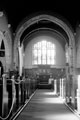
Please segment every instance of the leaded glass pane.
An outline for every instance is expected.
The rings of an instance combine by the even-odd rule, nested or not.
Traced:
[[[53,64],[51,65],[55,64],[55,60],[54,62],[55,56],[55,45],[50,42],[49,42],[45,40],[44,40],[40,42],[39,42],[35,44],[34,43],[33,50],[33,60],[34,62],[32,63],[37,64],[44,64],[42,65],[49,64],[47,65]]]

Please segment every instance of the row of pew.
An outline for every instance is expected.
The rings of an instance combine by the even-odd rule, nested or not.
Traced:
[[[37,80],[33,78],[32,79],[28,77],[28,78],[23,77],[21,80],[19,77],[16,79],[15,79],[14,75],[11,79],[7,78],[6,77],[4,74],[2,78],[0,78],[0,120],[11,120],[24,105],[25,103],[35,91],[37,88]]]

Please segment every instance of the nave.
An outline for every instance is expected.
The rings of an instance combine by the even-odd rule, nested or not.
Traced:
[[[54,94],[50,94],[50,91],[42,90],[37,90],[36,92],[36,89],[53,89],[57,95],[58,95],[65,100],[66,105],[68,106],[80,116],[80,23],[74,31],[72,27],[67,21],[66,21],[61,17],[53,15],[55,14],[45,13],[44,12],[28,16],[26,16],[19,25],[14,33],[11,30],[11,26],[8,22],[6,16],[3,11],[1,12],[0,13],[0,120],[14,120],[13,118],[17,113],[19,111],[26,106],[25,101],[28,102],[30,99],[30,101],[28,105],[23,111],[19,117],[17,117],[17,119],[21,119],[21,115],[23,114],[25,109],[27,109],[25,113],[27,115],[26,118],[27,120],[28,112],[32,119],[45,119],[43,120],[50,119],[60,119],[62,116],[61,120],[68,119],[74,116],[69,110],[65,112],[64,107],[66,107],[65,105],[60,102],[61,103],[55,103],[55,102],[57,98],[59,102],[59,97],[55,96]],[[28,107],[32,102],[35,107],[35,109],[29,113],[28,111]],[[32,106],[31,108],[30,106],[29,111],[32,110]],[[48,91],[50,95],[45,95],[47,94]],[[38,112],[38,109],[43,112]],[[31,97],[34,93],[36,94],[32,97]],[[25,116],[24,114],[22,120],[23,120]],[[77,120],[74,117],[73,120]],[[50,101],[45,101],[45,100],[49,100]],[[45,98],[47,97],[48,99]],[[63,113],[65,114],[60,114]]]
[[[54,90],[43,89],[45,90],[42,89],[38,89],[40,90],[36,90],[36,91],[31,99],[24,109],[20,114],[21,115],[17,116],[16,120],[79,120],[80,118],[78,118],[78,116],[73,113],[65,104],[65,101],[61,98],[55,94],[56,93],[52,91]]]

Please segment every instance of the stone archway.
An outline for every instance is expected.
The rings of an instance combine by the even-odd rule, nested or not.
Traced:
[[[4,69],[5,72],[9,72],[7,71],[11,68],[12,56],[12,43],[11,39],[8,34],[10,34],[8,32],[4,32],[4,34],[1,30],[0,33],[0,44],[2,41],[3,40],[5,48],[5,57],[2,58],[1,56],[0,60],[2,61]]]
[[[40,15],[30,18],[32,19],[26,20],[24,21],[26,22],[22,22],[22,23],[19,27],[16,33],[15,39],[14,42],[14,62],[16,67],[18,64],[18,48],[20,44],[20,39],[24,31],[34,24],[37,23],[42,20],[47,20],[53,22],[55,24],[56,24],[62,28],[66,33],[68,37],[69,41],[69,48],[71,51],[71,56],[70,57],[71,61],[70,59],[71,63],[70,62],[71,66],[70,68],[71,74],[75,74],[71,72],[75,71],[72,69],[75,68],[75,59],[72,58],[75,58],[75,41],[74,34],[71,28],[62,20],[56,17],[50,15],[44,14],[41,15]]]
[[[69,48],[71,54],[69,56],[70,62],[66,68],[68,68],[67,71],[67,76],[72,75],[72,80],[73,78],[71,85],[72,83],[72,90],[73,92],[74,91],[73,93],[72,91],[72,98],[73,98],[72,101],[74,105],[75,103],[75,82],[76,82],[75,79],[75,40],[74,33],[70,26],[65,22],[61,19],[57,17],[51,15],[45,14],[40,14],[42,15],[38,15],[34,17],[33,16],[29,19],[28,20],[26,19],[20,24],[16,32],[15,38],[14,41],[14,54],[13,52],[14,56],[14,63],[16,68],[18,65],[19,60],[18,62],[18,60],[19,56],[18,58],[18,53],[20,45],[20,41],[22,34],[23,36],[24,31],[28,29],[28,28],[36,23],[38,23],[43,20],[44,21],[52,22],[54,24],[60,27],[66,34],[68,38],[69,42],[68,46],[67,44],[67,49]],[[69,87],[70,82],[68,79],[67,84]],[[69,89],[68,92],[68,97],[70,97],[69,93]],[[68,72],[69,70],[69,74]]]
[[[67,72],[66,76],[67,82],[66,80],[67,87],[66,85],[67,89],[66,94],[68,98],[68,99],[67,103],[71,97],[72,101],[71,99],[73,107],[75,106],[75,99],[76,93],[75,95],[76,87],[76,78],[75,80],[76,75],[75,71],[76,65],[75,57],[76,53],[74,52],[76,52],[75,45],[75,40],[74,33],[70,26],[65,22],[61,19],[57,17],[51,15],[45,14],[40,14],[42,15],[38,15],[34,17],[33,16],[29,19],[27,20],[26,18],[25,21],[22,22],[22,24],[20,24],[16,32],[16,33],[14,41],[14,54],[13,52],[14,56],[14,59],[15,67],[19,66],[18,65],[18,61],[19,63],[18,58],[18,53],[19,49],[18,49],[20,46],[20,41],[22,34],[23,36],[24,31],[28,29],[28,28],[36,23],[37,23],[43,20],[43,21],[48,20],[46,21],[51,22],[56,25],[60,27],[66,34],[68,38],[69,42],[68,46],[67,44],[67,50],[68,48],[70,53],[69,56],[69,60],[70,60],[68,64],[66,66],[66,74]],[[70,88],[70,83],[72,88],[71,90]],[[71,80],[70,82],[70,75],[72,79]]]

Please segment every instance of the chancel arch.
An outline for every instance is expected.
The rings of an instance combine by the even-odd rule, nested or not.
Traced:
[[[65,37],[67,45],[67,48],[68,46],[71,52],[70,61],[72,62],[69,64],[73,64],[71,66],[71,69],[75,67],[72,67],[73,66],[75,66],[75,59],[71,59],[74,58],[75,58],[75,54],[74,50],[75,52],[75,47],[74,47],[75,45],[74,34],[70,26],[62,20],[57,17],[51,15],[45,14],[42,14],[38,15],[34,17],[33,16],[29,19],[27,20],[26,18],[25,21],[22,22],[20,26],[19,24],[18,30],[17,28],[14,44],[14,60],[15,66],[18,66],[18,48],[21,44],[25,38],[27,34],[28,36],[30,32],[31,34],[31,30],[32,32],[34,28],[35,32],[36,30],[38,31],[44,29],[44,30],[46,29],[50,29],[48,30],[52,29],[56,31],[58,33],[59,33]],[[70,70],[73,71],[74,71],[74,70]],[[49,27],[48,25],[49,23]],[[71,74],[73,74],[72,72]]]

